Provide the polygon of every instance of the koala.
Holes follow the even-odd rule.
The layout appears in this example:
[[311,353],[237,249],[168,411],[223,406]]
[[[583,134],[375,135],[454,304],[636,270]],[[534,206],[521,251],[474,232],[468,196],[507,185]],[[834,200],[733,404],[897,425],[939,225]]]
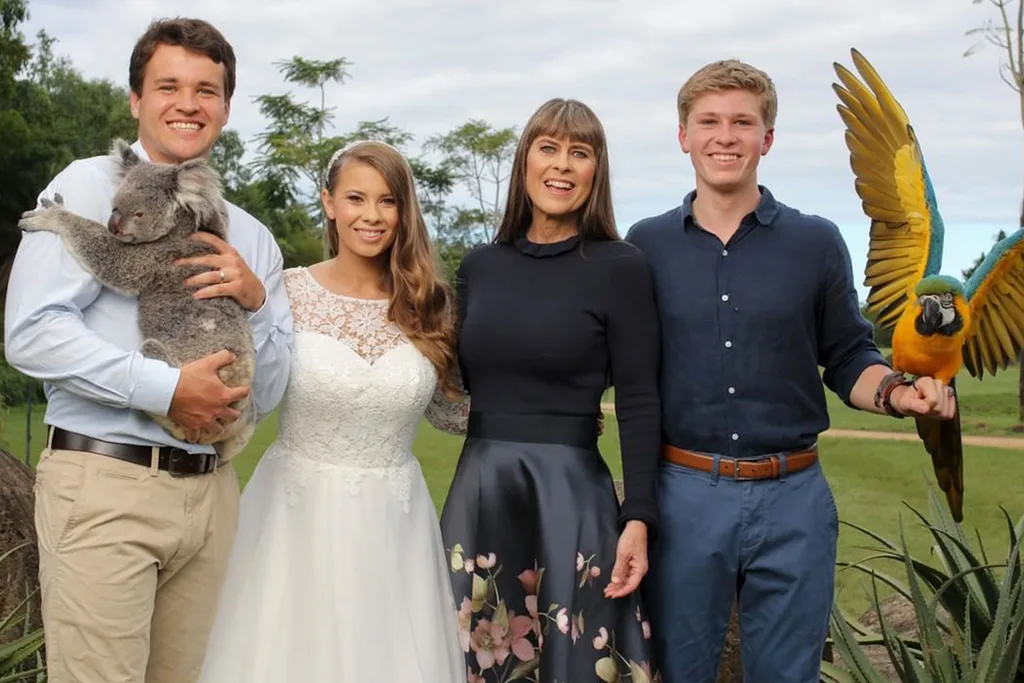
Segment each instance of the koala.
[[[138,297],[138,325],[144,340],[140,351],[146,356],[177,367],[226,348],[237,357],[218,371],[227,386],[251,385],[255,369],[255,352],[245,310],[233,299],[226,297],[199,300],[192,298],[197,287],[185,286],[184,279],[209,269],[204,266],[175,266],[176,259],[216,253],[212,246],[188,237],[199,230],[227,239],[227,214],[218,173],[201,158],[174,165],[143,162],[124,140],[117,139],[110,150],[118,165],[119,185],[114,196],[112,211],[106,226],[65,210],[61,196],[42,200],[42,208],[25,212],[18,225],[22,231],[48,231],[58,234],[75,260],[103,285],[122,294]],[[220,432],[205,430],[197,443],[212,444],[222,459],[229,460],[244,448],[255,430],[256,414],[250,395],[232,404],[241,417]],[[186,438],[185,428],[165,416],[148,414],[179,441]]]

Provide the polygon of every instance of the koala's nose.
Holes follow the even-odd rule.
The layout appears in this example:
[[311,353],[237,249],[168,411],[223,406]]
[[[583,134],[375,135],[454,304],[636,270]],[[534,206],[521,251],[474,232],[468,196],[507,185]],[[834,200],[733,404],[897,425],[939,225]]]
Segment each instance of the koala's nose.
[[108,229],[112,234],[117,235],[121,233],[120,227],[122,219],[121,213],[115,208],[111,213],[107,225]]

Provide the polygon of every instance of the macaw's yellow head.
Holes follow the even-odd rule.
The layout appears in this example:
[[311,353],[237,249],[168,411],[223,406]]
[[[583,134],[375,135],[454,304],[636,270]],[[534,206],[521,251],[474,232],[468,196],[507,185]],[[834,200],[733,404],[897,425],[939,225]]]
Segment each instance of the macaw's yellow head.
[[942,275],[934,275],[922,279],[914,290],[917,297],[915,308],[915,328],[918,333],[924,336],[940,335],[953,336],[963,331],[969,314],[962,284],[953,277]]

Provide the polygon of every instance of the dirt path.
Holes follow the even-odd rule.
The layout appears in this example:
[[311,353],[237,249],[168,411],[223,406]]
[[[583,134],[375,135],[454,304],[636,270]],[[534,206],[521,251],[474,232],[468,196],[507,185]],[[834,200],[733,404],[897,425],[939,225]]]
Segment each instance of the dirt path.
[[[915,441],[919,440],[916,433],[908,433],[860,430],[838,429],[829,429],[822,435],[846,438],[856,438],[886,440]],[[980,446],[1020,450],[1024,450],[1024,438],[1014,437],[973,435],[964,435],[962,439],[964,444]]]
[[[833,428],[824,432],[821,436],[832,437],[881,440],[918,441],[917,433],[907,432],[895,432],[864,430],[840,429]],[[1024,438],[999,436],[963,435],[963,444],[1024,451]],[[614,405],[610,403],[602,403],[602,409],[606,415],[615,415]]]

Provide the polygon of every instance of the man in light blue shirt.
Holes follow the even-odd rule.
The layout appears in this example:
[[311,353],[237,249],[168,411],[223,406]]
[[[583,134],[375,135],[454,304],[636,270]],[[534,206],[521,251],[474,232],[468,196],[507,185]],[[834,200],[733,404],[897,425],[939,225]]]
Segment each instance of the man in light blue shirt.
[[[239,493],[234,467],[220,465],[212,448],[176,440],[144,414],[149,411],[170,416],[193,432],[239,416],[228,404],[250,393],[260,416],[271,412],[281,399],[289,376],[293,324],[282,277],[283,258],[271,233],[253,217],[229,203],[228,242],[207,234],[196,237],[214,245],[220,253],[196,259],[211,269],[186,282],[200,286],[197,297],[232,296],[248,313],[258,361],[252,387],[229,388],[220,381],[216,370],[233,359],[227,350],[178,368],[142,356],[136,300],[103,287],[76,263],[57,235],[46,232],[24,233],[13,265],[6,304],[5,335],[7,361],[21,372],[46,382],[48,438],[37,468],[36,515],[48,673],[51,683],[130,681],[134,683],[187,683],[197,678],[235,531]],[[138,140],[132,148],[145,160],[171,164],[208,155],[228,117],[235,81],[235,57],[230,45],[215,27],[197,19],[155,21],[135,45],[129,68],[131,110],[138,123]],[[68,210],[105,224],[116,185],[114,157],[101,156],[73,161],[40,194],[49,199],[60,193]]]

